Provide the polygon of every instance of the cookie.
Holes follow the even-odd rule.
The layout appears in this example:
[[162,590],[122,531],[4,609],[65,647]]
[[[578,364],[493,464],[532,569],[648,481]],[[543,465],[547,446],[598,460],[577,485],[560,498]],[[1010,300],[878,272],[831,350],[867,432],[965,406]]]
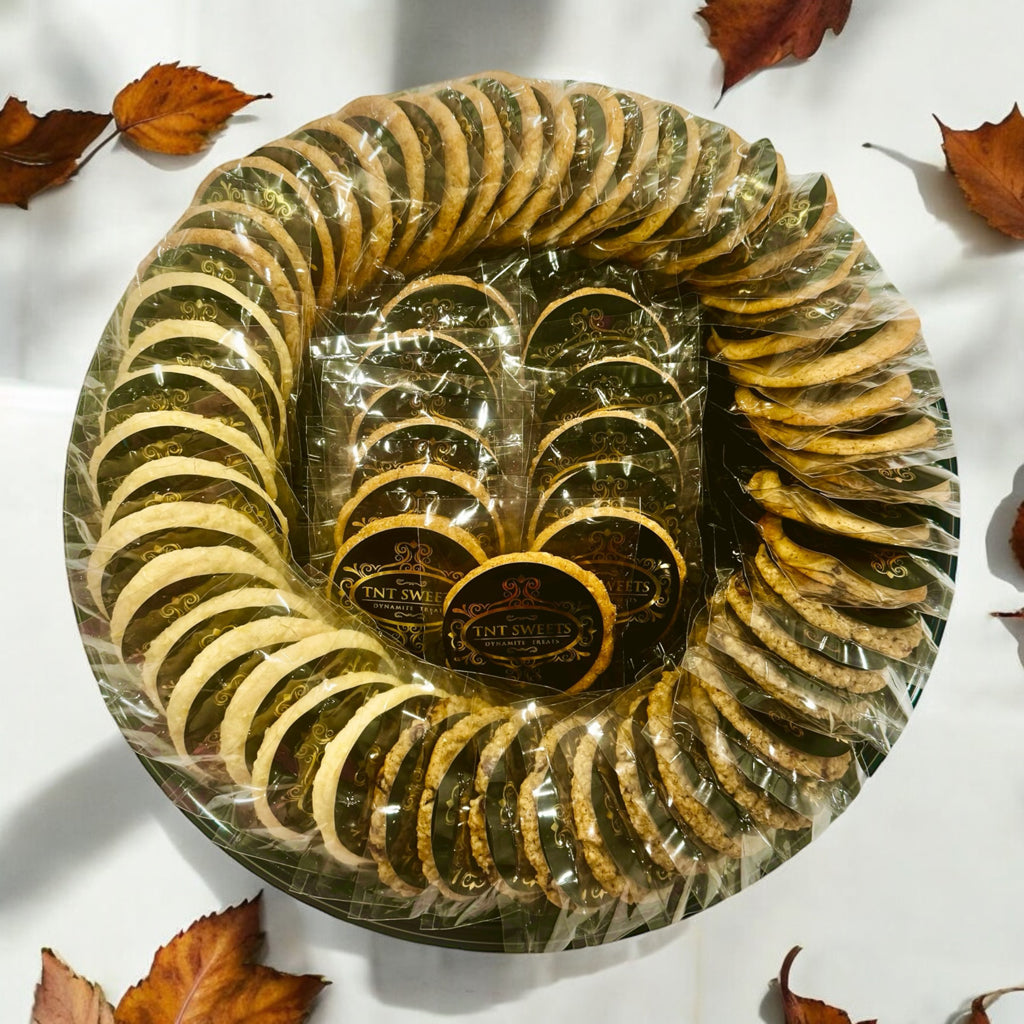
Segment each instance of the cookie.
[[652,862],[666,872],[692,876],[705,869],[707,849],[701,846],[687,825],[674,814],[674,805],[659,774],[657,760],[648,732],[649,694],[640,694],[633,699],[618,727],[615,739],[615,769],[624,808],[636,833]]
[[330,305],[334,298],[337,267],[335,250],[328,225],[310,188],[280,163],[266,157],[249,156],[233,164],[214,169],[197,188],[193,201],[195,205],[226,201],[241,202],[269,212],[279,221],[301,250],[310,254],[308,262],[313,286],[319,305]]
[[284,422],[276,415],[277,410],[272,400],[265,392],[246,392],[217,373],[193,366],[156,367],[152,366],[118,376],[106,397],[100,421],[102,431],[106,433],[135,413],[162,411],[194,412],[248,433],[270,459],[279,458],[284,444]]
[[787,575],[772,558],[767,548],[762,545],[755,556],[755,563],[758,574],[772,590],[800,617],[826,635],[833,635],[895,658],[907,658],[918,646],[926,636],[918,613],[904,609],[887,610],[860,608],[837,608],[803,596]]
[[623,113],[623,131],[622,144],[611,176],[599,194],[592,209],[561,233],[558,245],[575,247],[616,221],[629,220],[636,211],[646,209],[654,197],[657,184],[658,110],[651,100],[622,91],[614,93]]
[[161,504],[189,501],[223,505],[244,513],[271,535],[278,534],[282,540],[282,547],[287,541],[290,527],[288,515],[266,491],[249,477],[219,462],[182,456],[166,456],[145,463],[130,472],[110,496],[103,509],[100,531],[103,535],[116,523],[135,512]]
[[475,790],[475,778],[481,754],[495,733],[507,719],[511,709],[504,707],[493,707],[469,715],[442,732],[434,744],[427,769],[418,811],[417,848],[425,877],[448,898],[462,901],[486,897],[488,890],[488,880],[474,858],[468,821]]
[[[722,787],[760,828],[799,831],[810,827],[811,819],[800,811],[786,805],[770,791],[783,788],[798,791],[793,802],[799,802],[799,790],[812,788],[815,782],[789,782],[776,775],[774,780],[770,778],[772,772],[763,765],[754,764],[747,766],[745,752],[740,745],[732,743],[723,728],[714,705],[705,692],[690,676],[680,681],[680,698],[689,703],[709,761]],[[752,782],[750,776],[754,776],[759,784]]]
[[766,760],[783,769],[805,777],[834,781],[840,779],[846,774],[854,758],[848,741],[809,728],[806,723],[796,721],[792,711],[766,694],[758,694],[756,706],[743,704],[733,697],[720,669],[707,662],[704,667],[710,669],[700,681],[701,687],[720,715]]
[[[123,379],[133,372],[165,366],[206,368],[221,379],[237,387],[253,401],[259,401],[261,396],[267,396],[267,420],[278,435],[283,434],[283,426],[287,421],[287,409],[279,381],[283,379],[278,350],[263,348],[268,353],[269,363],[249,341],[258,342],[258,332],[248,335],[215,322],[183,319],[159,321],[140,331],[125,350],[117,370],[117,379]],[[290,363],[284,368],[290,372]]]
[[505,532],[494,499],[475,477],[430,464],[418,467],[402,467],[368,479],[340,511],[334,533],[335,548],[339,548],[355,533],[379,520],[407,514],[441,516],[457,523],[475,537],[487,554],[492,556],[501,553],[505,543]]
[[786,180],[784,186],[774,199],[767,216],[759,228],[748,237],[743,246],[704,263],[690,275],[690,280],[712,289],[734,283],[768,277],[782,268],[796,263],[832,226],[839,207],[828,175],[812,174]]
[[366,671],[392,671],[393,665],[382,644],[371,635],[351,629],[334,629],[324,624],[322,629],[277,651],[242,678],[225,704],[219,737],[219,755],[232,778],[241,785],[249,785],[254,762],[264,732],[292,705],[321,680],[344,674],[356,674]]
[[442,517],[408,514],[374,522],[351,537],[336,553],[328,575],[327,596],[369,616],[378,631],[413,654],[439,663],[441,655],[443,607],[449,592],[456,583],[487,560],[486,554],[471,534]]
[[454,114],[439,97],[421,93],[405,93],[394,97],[395,103],[404,111],[420,141],[424,156],[424,190],[423,211],[413,243],[405,257],[397,266],[407,278],[433,267],[447,247],[460,221],[469,191],[471,170],[467,141]]
[[784,267],[769,277],[742,281],[714,290],[701,291],[701,302],[709,308],[729,310],[744,315],[748,315],[789,308],[814,299],[834,288],[855,272],[864,250],[864,242],[853,228],[837,217],[833,226],[812,251],[802,254],[801,261]]
[[900,373],[872,382],[870,378],[854,387],[830,384],[805,388],[776,388],[755,390],[745,387],[735,388],[735,403],[738,410],[748,417],[778,422],[797,427],[824,427],[835,426],[899,411],[906,407],[913,397],[914,387],[910,374]]
[[110,635],[112,643],[125,661],[134,660],[167,624],[207,598],[244,586],[263,585],[287,590],[291,588],[288,575],[255,555],[232,547],[218,546],[171,550],[155,555],[134,575],[117,596],[110,614]]
[[742,856],[745,843],[745,826],[737,808],[721,789],[703,751],[694,723],[685,717],[687,704],[676,701],[678,677],[671,673],[664,673],[648,696],[648,738],[655,752],[658,771],[676,814],[699,840],[710,848],[735,858]]
[[570,693],[586,690],[608,665],[611,658],[615,612],[603,582],[571,560],[540,552],[501,555],[470,571],[452,588],[444,600],[443,637],[445,663],[455,669],[503,677],[511,681],[534,683]]
[[392,99],[381,96],[369,96],[350,102],[336,114],[337,119],[351,126],[372,141],[387,180],[389,201],[393,226],[390,248],[386,261],[388,266],[397,267],[402,263],[417,237],[424,215],[425,162],[420,140],[405,111]]
[[[662,274],[688,277],[692,270],[731,250],[768,215],[776,198],[785,185],[786,177],[784,162],[768,139],[761,139],[747,146],[740,146],[733,157],[728,155],[719,168],[722,173],[709,199],[715,213],[704,211],[705,229],[675,239],[656,252],[646,254],[645,263]],[[727,135],[720,140],[721,145],[728,145],[731,138]]]
[[284,571],[286,566],[280,536],[266,533],[259,524],[243,513],[223,505],[188,501],[154,505],[122,518],[97,540],[86,565],[85,583],[102,615],[108,615],[116,597],[138,571],[157,554],[171,550],[220,545],[237,548],[255,554],[268,564]]
[[533,770],[520,788],[518,804],[525,852],[535,872],[538,885],[550,902],[560,908],[584,907],[595,908],[608,902],[611,895],[593,874],[583,852],[576,827],[571,787],[571,771],[576,749],[586,733],[586,722],[579,716],[570,715],[547,730],[537,753]]
[[575,146],[560,188],[561,193],[559,206],[536,221],[530,230],[529,241],[532,247],[543,247],[559,243],[565,233],[598,203],[616,168],[625,137],[625,120],[622,107],[613,91],[603,86],[585,83],[571,83],[566,91],[575,116]]
[[243,587],[207,599],[172,621],[156,635],[146,649],[141,667],[143,691],[154,707],[163,709],[175,683],[208,644],[225,632],[247,622],[285,616],[321,622],[321,610],[298,592],[266,587]]
[[444,258],[447,263],[454,265],[476,247],[481,230],[489,221],[497,196],[504,183],[505,141],[500,120],[491,99],[484,91],[466,80],[445,84],[436,94],[452,113],[464,137],[469,161],[468,190],[461,217],[448,242]]
[[350,124],[333,117],[325,117],[307,125],[292,134],[289,138],[312,144],[329,157],[343,181],[351,182],[351,198],[358,210],[358,221],[361,226],[361,245],[353,271],[350,288],[354,292],[360,291],[374,278],[388,256],[395,228],[387,179],[381,157],[369,137]]
[[831,343],[827,351],[810,358],[778,366],[772,364],[770,357],[751,360],[742,364],[734,362],[729,365],[730,376],[738,383],[758,387],[806,387],[841,379],[882,363],[910,347],[919,335],[920,323],[916,317],[906,317],[888,321],[880,325],[847,333],[840,341]]
[[535,871],[526,856],[518,813],[518,793],[532,766],[534,755],[552,719],[552,714],[531,704],[518,710],[498,728],[480,754],[475,780],[476,794],[471,801],[468,821],[474,858],[493,886],[499,891],[518,899],[531,899],[539,894]]
[[656,170],[657,178],[646,187],[652,193],[647,205],[636,209],[630,214],[621,214],[613,225],[606,225],[597,237],[581,248],[592,259],[605,259],[626,253],[652,236],[672,216],[689,191],[701,151],[700,130],[694,116],[670,104],[662,104],[658,110],[658,139],[654,166],[650,168],[652,175]]
[[244,431],[198,414],[172,411],[135,413],[104,435],[90,457],[88,473],[101,504],[105,504],[131,472],[151,461],[170,455],[197,457],[219,462],[244,474],[265,490],[273,498],[277,497],[279,471],[260,446]]
[[648,656],[652,647],[660,641],[669,642],[681,610],[681,597],[686,566],[670,535],[654,520],[633,509],[605,507],[582,509],[552,524],[537,536],[532,548],[572,561],[582,569],[594,574],[604,586],[615,609],[616,651],[628,663]]
[[553,301],[541,311],[524,343],[521,357],[524,365],[549,368],[584,364],[612,354],[637,355],[656,360],[671,350],[672,342],[667,330],[652,310],[624,291],[612,288],[582,288]]
[[[338,173],[336,164],[326,151],[306,141],[291,137],[277,140],[257,150],[254,155],[268,158],[287,168],[308,188],[316,202],[320,216],[326,223],[334,258],[333,277],[335,294],[346,295],[354,285],[358,264],[363,252],[364,226],[362,220],[362,210],[354,195],[351,179]],[[332,271],[325,266],[325,275]]]
[[242,236],[235,230],[193,227],[171,231],[144,260],[136,272],[141,282],[165,273],[196,273],[214,277],[224,281],[259,305],[268,315],[288,344],[292,354],[298,349],[302,316],[299,295],[284,269],[272,255],[250,238]]
[[489,443],[476,432],[457,423],[423,417],[383,425],[367,437],[361,446],[352,475],[351,487],[356,491],[372,478],[403,467],[436,465],[452,471],[469,475],[483,482],[497,476],[499,469],[498,459]]
[[420,800],[431,755],[438,738],[472,712],[484,710],[482,702],[464,697],[446,696],[435,702],[423,717],[409,716],[409,723],[386,752],[382,766],[376,774],[367,842],[367,851],[375,861],[379,878],[394,893],[406,896],[415,896],[424,891],[430,884],[424,873],[418,850],[418,820]]
[[881,544],[922,548],[929,547],[934,525],[918,513],[897,505],[879,502],[861,501],[842,504],[789,479],[783,481],[775,471],[763,470],[754,474],[745,486],[748,492],[767,512],[828,532]]
[[[541,411],[540,421],[549,424],[560,423],[599,409],[655,409],[667,405],[666,414],[685,415],[684,396],[673,375],[646,359],[636,356],[616,355],[597,359],[588,363],[561,382]],[[678,433],[689,433],[685,419]]]
[[541,166],[545,143],[544,134],[546,126],[536,94],[528,81],[510,73],[498,71],[489,71],[473,78],[471,84],[480,90],[491,103],[499,122],[500,148],[504,150],[498,192],[474,241],[479,243],[494,235],[521,207],[534,188]]
[[539,169],[530,187],[528,196],[508,219],[483,242],[482,249],[502,249],[509,246],[520,246],[526,243],[536,221],[560,203],[563,182],[567,177],[577,142],[577,117],[571,98],[559,84],[543,81],[530,81],[529,86],[540,112],[542,136],[542,155]]
[[[161,342],[169,337],[204,338],[211,334],[222,347],[242,351],[234,338],[223,338],[227,332],[236,332],[241,335],[248,349],[254,350],[269,370],[269,378],[284,395],[290,393],[294,382],[293,369],[296,359],[281,325],[288,326],[292,321],[275,322],[266,310],[253,299],[216,275],[191,271],[167,271],[141,281],[127,292],[120,307],[119,337],[126,352],[121,369],[136,368],[130,364],[141,347],[139,336],[149,329],[147,342]],[[291,343],[298,345],[297,331]],[[173,351],[168,362],[176,362]]]
[[706,635],[688,648],[685,662],[686,670],[696,677],[714,679],[714,668],[725,671],[731,680],[738,680],[740,687],[736,694],[741,701],[750,702],[753,695],[766,693],[792,712],[798,718],[811,720],[821,732],[833,732],[840,729],[863,735],[862,729],[874,727],[870,717],[871,706],[866,700],[829,687],[804,673],[766,649],[739,621],[727,606],[719,604],[712,609]]
[[324,626],[322,622],[289,616],[280,616],[270,620],[253,620],[224,633],[212,640],[175,682],[168,695],[166,710],[168,734],[178,754],[183,757],[194,757],[215,752],[224,707],[246,675],[278,649],[322,632]]
[[929,586],[937,581],[934,572],[929,571],[922,560],[913,558],[905,549],[875,546],[819,532],[798,523],[766,514],[758,523],[758,530],[775,559],[791,566],[814,583],[815,596],[834,599],[835,603],[885,608],[901,608],[927,600]]
[[174,226],[174,230],[209,229],[231,233],[247,252],[253,244],[267,253],[286,278],[299,301],[302,329],[305,333],[311,329],[317,310],[307,256],[277,220],[265,211],[247,204],[225,200],[191,206]]
[[680,482],[675,471],[657,472],[636,461],[613,459],[587,463],[558,476],[550,486],[537,499],[528,524],[527,542],[532,545],[538,535],[551,526],[584,509],[601,507],[628,508],[641,512],[661,525],[675,539],[682,528],[684,513],[680,505]]
[[756,606],[745,583],[735,573],[726,584],[725,596],[732,610],[740,621],[770,650],[805,673],[832,687],[859,694],[873,693],[892,685],[895,681],[887,672],[877,669],[842,665],[798,643]]
[[[374,718],[406,700],[420,710],[433,699],[433,687],[402,683],[397,677],[374,671],[344,673],[321,681],[300,696],[265,729],[252,768],[253,807],[262,825],[270,834],[283,841],[307,841],[318,828],[328,853],[338,859],[338,839],[350,855],[349,864],[370,859],[363,856],[374,776],[379,767],[380,751],[363,741],[362,731]],[[346,792],[330,792],[332,779]],[[336,805],[344,807],[339,828]]]
[[699,144],[698,158],[688,188],[671,214],[647,240],[640,242],[623,255],[630,262],[667,263],[671,256],[671,247],[666,256],[660,255],[671,242],[693,240],[708,230],[715,221],[720,208],[736,178],[744,154],[745,142],[734,132],[722,124],[697,117],[696,120]]
[[554,428],[542,438],[528,471],[529,487],[535,492],[545,490],[561,475],[584,464],[616,459],[626,461],[650,457],[663,458],[678,468],[678,452],[663,430],[655,422],[629,410],[600,410],[570,420]]
[[620,720],[615,716],[606,715],[591,723],[578,745],[573,760],[571,790],[574,820],[579,844],[591,873],[605,891],[628,904],[638,903],[653,892],[664,891],[672,884],[674,873],[665,870],[648,854],[644,842],[633,827],[624,803],[615,769],[615,741]]

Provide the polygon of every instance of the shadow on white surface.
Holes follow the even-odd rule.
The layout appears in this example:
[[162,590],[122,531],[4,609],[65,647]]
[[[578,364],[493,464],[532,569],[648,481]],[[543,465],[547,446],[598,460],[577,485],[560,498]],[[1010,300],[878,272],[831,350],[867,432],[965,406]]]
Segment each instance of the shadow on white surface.
[[866,141],[865,146],[894,160],[911,171],[915,178],[918,190],[926,210],[939,221],[950,226],[965,245],[965,256],[990,257],[1018,251],[1019,244],[990,227],[980,216],[969,209],[953,175],[943,166],[916,159],[898,150]]
[[591,978],[632,961],[640,961],[669,945],[679,934],[678,925],[633,939],[622,940],[607,946],[545,954],[493,954],[444,949],[405,942],[374,934],[370,943],[370,974],[368,982],[376,998],[383,1003],[440,1016],[459,1016],[526,1000],[536,989]]
[[552,14],[552,5],[546,0],[520,0],[513,4],[498,0],[436,0],[428,4],[413,0],[399,0],[397,23],[399,27],[394,49],[393,78],[399,88],[407,88],[485,70],[519,71],[533,58],[526,40],[543,40]]
[[[1024,590],[1024,569],[1016,562],[1009,543],[1017,511],[1024,501],[1024,465],[1015,474],[1011,492],[1002,499],[991,516],[986,534],[986,558],[990,572],[999,579],[1012,585],[1019,591]],[[1017,642],[1019,659],[1024,666],[1024,619],[1000,618],[1001,623]],[[1017,607],[1024,606],[1024,594],[1017,600]],[[997,610],[1007,612],[1014,611],[1016,607],[1005,607]]]
[[[147,821],[145,810],[152,797],[144,770],[132,766],[134,759],[126,745],[118,737],[68,769],[48,785],[11,812],[0,842],[0,864],[4,864],[0,886],[0,905],[7,910],[30,903],[42,890],[50,890],[73,872],[81,872],[88,861],[98,860],[128,832]],[[97,794],[105,794],[105,799],[98,801]]]

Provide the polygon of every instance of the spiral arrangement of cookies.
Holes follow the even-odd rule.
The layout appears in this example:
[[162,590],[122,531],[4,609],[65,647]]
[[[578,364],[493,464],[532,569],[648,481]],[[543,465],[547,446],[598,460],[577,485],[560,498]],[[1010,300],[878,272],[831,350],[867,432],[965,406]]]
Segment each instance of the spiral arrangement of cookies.
[[[791,176],[774,148],[667,104],[599,85],[537,81],[494,72],[392,96],[363,98],[208,175],[189,208],[141,266],[113,316],[85,385],[69,459],[67,522],[69,570],[86,645],[113,710],[139,752],[203,781],[230,830],[257,838],[263,856],[308,871],[319,864],[325,898],[364,917],[442,929],[472,918],[495,921],[508,947],[537,948],[601,941],[680,917],[730,893],[796,850],[855,796],[872,752],[884,753],[898,734],[934,655],[933,624],[947,608],[951,583],[940,567],[955,549],[956,487],[949,429],[916,318],[843,216],[825,175]],[[362,621],[327,603],[291,557],[300,511],[292,491],[305,354],[321,313],[380,284],[470,264],[478,255],[570,248],[591,260],[624,263],[667,294],[697,293],[712,375],[728,390],[727,426],[737,439],[738,516],[751,530],[735,539],[736,559],[708,565],[709,600],[661,667],[618,692],[523,701],[449,671],[428,671]],[[714,492],[703,494],[703,515],[729,523]],[[545,913],[560,923],[537,932]]]

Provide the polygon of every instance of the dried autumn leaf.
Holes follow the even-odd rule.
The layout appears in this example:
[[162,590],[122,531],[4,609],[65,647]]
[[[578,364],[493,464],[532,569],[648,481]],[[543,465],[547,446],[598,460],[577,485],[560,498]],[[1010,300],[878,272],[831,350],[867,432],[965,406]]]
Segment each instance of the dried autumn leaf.
[[164,154],[190,154],[199,152],[207,145],[209,135],[222,129],[231,115],[254,100],[268,98],[269,94],[253,95],[239,91],[229,82],[213,77],[195,67],[183,67],[176,63],[154,65],[140,78],[123,88],[114,99],[113,113],[120,132],[143,149]]
[[42,971],[40,981],[36,987],[30,1024],[114,1024],[113,1008],[107,1001],[101,988],[76,974],[51,950],[45,948],[42,952]]
[[788,56],[805,59],[817,52],[827,28],[838,35],[845,26],[853,0],[710,0],[697,14],[709,24],[710,41],[722,58],[725,68],[722,93],[753,72],[772,66]]
[[1010,542],[1011,549],[1019,565],[1024,569],[1024,502],[1018,507],[1011,533]]
[[991,1004],[1007,993],[1024,991],[1024,986],[1014,986],[993,991],[979,996],[972,1002],[970,1015],[964,1024],[990,1024],[990,1019],[986,1011]]
[[[851,1018],[846,1012],[821,1001],[797,995],[790,990],[789,983],[789,975],[792,964],[802,947],[797,946],[789,951],[780,970],[779,983],[786,1024],[852,1024]],[[876,1020],[859,1022],[861,1024],[877,1024]]]
[[1024,239],[1024,117],[1015,103],[1010,113],[998,125],[987,122],[972,130],[952,130],[935,117],[940,127],[947,164],[965,197],[969,207],[984,218],[991,226],[1015,239]]
[[148,977],[126,992],[113,1014],[116,1024],[197,1024],[208,1021],[227,1024],[297,1024],[306,1019],[313,999],[327,982],[315,976],[285,974],[253,962],[264,940],[260,927],[260,897],[235,907],[200,919],[157,951]]
[[45,189],[66,182],[79,166],[79,159],[87,146],[92,143],[111,119],[111,115],[85,111],[53,110],[41,117],[31,114],[23,100],[10,96],[0,112],[0,204],[15,204],[25,209],[31,197]]

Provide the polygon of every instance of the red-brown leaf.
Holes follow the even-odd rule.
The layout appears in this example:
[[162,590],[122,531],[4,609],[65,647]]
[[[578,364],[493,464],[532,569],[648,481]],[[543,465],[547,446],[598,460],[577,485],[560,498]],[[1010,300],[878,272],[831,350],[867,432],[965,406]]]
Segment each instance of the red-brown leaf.
[[36,987],[30,1024],[114,1024],[113,1008],[107,1001],[101,988],[76,974],[51,950],[45,948],[42,952],[42,969],[40,981]]
[[209,135],[222,129],[231,115],[254,100],[268,98],[270,94],[254,95],[239,91],[229,82],[213,77],[195,67],[183,67],[176,63],[154,65],[142,77],[123,88],[114,99],[113,112],[119,130],[135,144],[146,150],[166,154],[190,154],[200,152],[207,144]]
[[1018,507],[1011,533],[1010,543],[1011,549],[1019,565],[1024,569],[1024,502]]
[[988,1006],[1007,993],[1024,991],[1024,986],[1013,986],[986,993],[974,999],[971,1005],[971,1012],[964,1024],[990,1024],[990,1019],[986,1011]]
[[[790,950],[783,963],[779,977],[779,984],[786,1024],[852,1024],[851,1018],[846,1012],[821,1001],[797,995],[790,990],[789,983],[789,975],[792,964],[802,947],[797,946]],[[875,1020],[859,1022],[861,1024],[878,1024]]]
[[1024,239],[1024,117],[1015,103],[1010,113],[998,124],[986,122],[974,130],[952,130],[935,117],[941,131],[947,163],[966,199],[968,206],[983,217],[991,226],[1015,239]]
[[853,0],[709,0],[698,13],[709,26],[711,43],[719,53],[725,65],[722,93],[753,72],[772,66],[788,56],[805,59],[817,52],[827,28],[838,35],[845,26]]
[[63,183],[75,172],[84,149],[92,143],[111,119],[111,115],[65,109],[51,111],[41,117],[31,114],[25,102],[10,96],[0,112],[0,204],[15,204],[25,209],[31,197],[49,187]]
[[156,952],[148,977],[127,991],[115,1010],[115,1024],[197,1024],[213,1020],[221,1024],[295,1024],[306,1019],[313,999],[326,983],[319,977],[291,975],[254,963],[264,938],[260,929],[260,901],[258,897],[226,911],[201,918]]

